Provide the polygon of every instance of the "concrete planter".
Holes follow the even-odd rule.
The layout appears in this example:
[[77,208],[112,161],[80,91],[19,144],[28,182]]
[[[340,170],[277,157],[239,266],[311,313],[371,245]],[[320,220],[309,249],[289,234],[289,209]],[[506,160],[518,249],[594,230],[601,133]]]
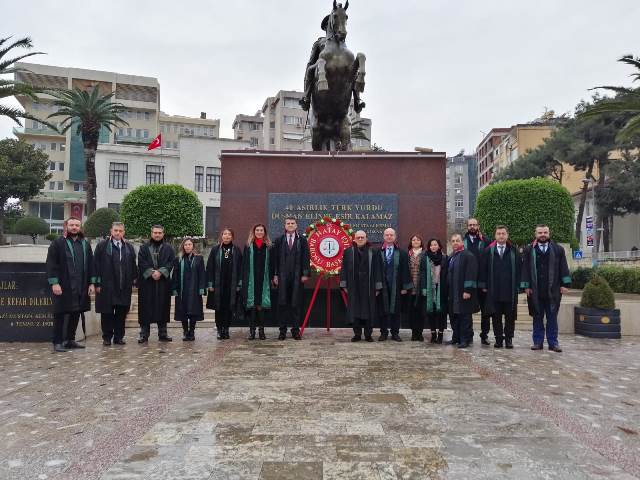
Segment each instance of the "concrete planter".
[[574,306],[574,319],[575,333],[581,335],[593,338],[600,338],[621,339],[621,318],[619,309],[609,310],[597,309]]

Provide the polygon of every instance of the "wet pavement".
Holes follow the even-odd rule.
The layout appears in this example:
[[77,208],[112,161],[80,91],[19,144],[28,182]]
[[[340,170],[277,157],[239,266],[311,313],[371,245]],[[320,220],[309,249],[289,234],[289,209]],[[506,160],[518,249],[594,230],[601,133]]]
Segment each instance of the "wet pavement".
[[402,343],[351,343],[348,330],[308,330],[302,342],[276,340],[276,330],[268,329],[268,341],[246,341],[244,329],[232,329],[232,341],[215,341],[215,330],[197,330],[197,342],[135,344],[134,331],[128,331],[129,344],[123,347],[102,347],[98,337],[89,338],[87,350],[53,355],[46,344],[0,344],[0,479],[284,479],[396,479],[461,478],[486,479],[625,479],[640,478],[640,338],[628,337],[618,340],[598,340],[561,335],[563,353],[529,351],[530,333],[518,332],[514,350],[500,350],[475,344],[471,350],[406,341]]

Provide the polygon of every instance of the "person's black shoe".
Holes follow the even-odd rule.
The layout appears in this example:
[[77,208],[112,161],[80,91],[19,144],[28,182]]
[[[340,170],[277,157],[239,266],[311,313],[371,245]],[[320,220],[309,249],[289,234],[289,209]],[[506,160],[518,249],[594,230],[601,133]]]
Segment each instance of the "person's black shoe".
[[495,345],[494,343],[494,348],[500,349],[503,348],[503,343],[501,342],[496,341]]
[[365,336],[365,341],[368,342],[374,342],[374,340],[370,334],[369,336]]
[[411,341],[417,341],[417,334],[416,332],[412,332]]
[[256,336],[256,329],[254,328],[250,328],[250,332],[248,337],[246,338],[249,340],[255,340]]
[[362,340],[361,336],[359,335],[355,335],[351,338],[351,342],[358,342]]
[[399,334],[392,334],[392,340],[398,342],[402,342],[402,340]]
[[535,344],[531,346],[531,350],[543,350],[543,345],[535,345]]
[[278,337],[279,340],[284,341],[286,338],[286,333],[284,332],[280,332],[279,336]]
[[69,349],[84,349],[87,348],[83,345],[79,344],[73,340],[69,340],[64,344],[64,348]]
[[431,331],[431,334],[430,343],[434,344],[437,343],[437,335],[436,331]]
[[189,341],[189,336],[188,332],[186,332],[183,334],[182,341]]
[[505,345],[506,349],[513,349],[513,343],[511,338],[506,338],[505,341]]
[[226,327],[224,329],[224,339],[230,339],[229,329],[230,328]]
[[296,332],[292,334],[292,338],[295,340],[302,340],[302,338],[300,332]]
[[549,350],[554,352],[561,353],[562,351],[562,350],[559,345],[552,345],[554,346],[549,346]]
[[485,346],[489,346],[490,344],[490,343],[486,337],[481,337],[481,344]]
[[103,339],[103,346],[111,346],[111,340],[109,339]]
[[53,352],[61,353],[71,351],[67,349],[61,344],[54,344],[53,348]]
[[167,335],[162,335],[164,336],[159,336],[159,341],[162,342],[172,342],[172,337],[171,337]]
[[437,337],[436,343],[438,344],[442,344],[443,342],[443,332],[438,332]]
[[221,328],[217,330],[217,340],[223,340],[225,338],[224,335],[224,330]]
[[259,327],[259,339],[261,340],[265,340],[266,338],[265,334],[264,327]]
[[388,334],[382,334],[378,337],[378,341],[381,342],[386,341],[388,338]]
[[126,345],[126,341],[123,339],[117,339],[119,340],[114,340],[113,344],[114,343],[116,345]]
[[465,343],[462,343],[458,344],[458,348],[461,349],[467,348],[469,347],[469,343],[463,342]]
[[137,340],[138,344],[143,344],[148,342],[148,337],[141,337]]

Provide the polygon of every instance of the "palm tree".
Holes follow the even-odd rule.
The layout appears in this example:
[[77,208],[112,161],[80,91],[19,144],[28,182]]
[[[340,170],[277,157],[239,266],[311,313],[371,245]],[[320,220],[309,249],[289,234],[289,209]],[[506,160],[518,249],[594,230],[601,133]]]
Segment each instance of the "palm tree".
[[101,129],[106,128],[111,132],[113,128],[129,124],[119,116],[126,109],[125,105],[111,101],[114,91],[105,95],[100,95],[99,86],[95,85],[91,92],[75,88],[71,90],[61,90],[50,93],[57,99],[52,103],[59,109],[47,117],[64,117],[60,123],[61,133],[65,133],[69,128],[77,125],[77,134],[81,136],[84,148],[84,153],[87,182],[86,201],[87,215],[91,215],[95,211],[96,205],[96,185],[95,158]]
[[[591,117],[605,113],[622,114],[622,113],[631,114],[631,117],[617,135],[617,140],[623,142],[631,140],[635,136],[640,135],[640,89],[610,86],[600,86],[593,89],[605,89],[615,93],[615,97],[601,102],[584,112],[582,116],[587,117]],[[640,81],[640,57],[635,58],[631,55],[626,55],[617,60],[636,68],[639,72],[631,74],[633,82]]]
[[[36,102],[38,99],[36,93],[42,93],[44,90],[35,86],[1,77],[5,75],[11,75],[17,73],[26,73],[29,71],[15,66],[15,63],[25,58],[44,53],[42,52],[31,52],[12,58],[6,58],[9,53],[12,49],[19,48],[29,49],[33,47],[31,39],[27,37],[17,40],[12,43],[8,43],[12,37],[0,38],[0,99],[8,98],[14,96],[27,96]],[[9,118],[14,121],[17,125],[22,126],[20,119],[29,119],[38,121],[54,129],[57,127],[27,113],[21,109],[4,105],[0,105],[0,116],[4,116]]]
[[351,135],[352,143],[354,139],[360,139],[364,140],[368,142],[371,140],[366,136],[367,130],[364,126],[363,128],[363,123],[361,119],[357,119],[352,123],[351,128]]

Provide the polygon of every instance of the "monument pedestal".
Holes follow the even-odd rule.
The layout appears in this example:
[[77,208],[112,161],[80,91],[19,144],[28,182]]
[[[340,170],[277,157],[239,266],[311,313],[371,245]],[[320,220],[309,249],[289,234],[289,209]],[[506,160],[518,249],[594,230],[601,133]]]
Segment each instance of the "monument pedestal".
[[[236,232],[236,245],[242,246],[246,243],[250,229],[256,223],[266,223],[272,240],[282,234],[285,216],[296,217],[300,232],[326,214],[339,218],[356,230],[365,230],[373,243],[381,242],[384,229],[392,226],[398,233],[398,242],[401,248],[407,248],[411,236],[417,232],[425,238],[436,237],[444,241],[446,233],[446,153],[397,152],[298,152],[243,150],[230,150],[221,152],[222,183],[220,229],[230,227]],[[338,290],[331,294],[332,326],[344,328],[344,305]],[[313,309],[309,327],[323,327],[325,323],[326,296],[321,294]],[[307,285],[305,297],[310,297],[316,278]],[[270,325],[276,325],[277,312],[272,312]]]

